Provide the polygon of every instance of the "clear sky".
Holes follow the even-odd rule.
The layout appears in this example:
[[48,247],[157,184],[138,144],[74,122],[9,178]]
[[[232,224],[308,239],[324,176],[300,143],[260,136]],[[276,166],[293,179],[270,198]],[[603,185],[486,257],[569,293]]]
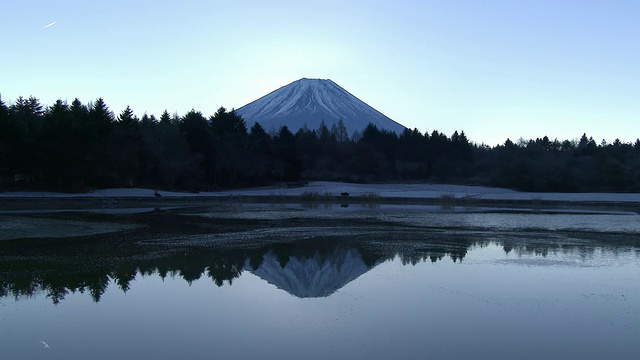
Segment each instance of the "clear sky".
[[561,140],[578,138],[585,132],[596,139],[632,141],[640,136],[640,0],[557,0],[325,1],[137,1],[133,0],[87,1],[4,1],[0,15],[0,94],[7,103],[20,96],[35,96],[48,106],[59,98],[70,101],[78,96],[84,103],[102,97],[116,114],[129,104],[138,116],[146,112],[158,116],[165,109],[182,115],[192,108],[210,116],[220,106],[235,109],[301,77],[330,79],[378,110],[406,126],[429,132],[436,129],[450,135],[455,130],[464,130],[471,140],[492,145],[511,139],[547,136]]

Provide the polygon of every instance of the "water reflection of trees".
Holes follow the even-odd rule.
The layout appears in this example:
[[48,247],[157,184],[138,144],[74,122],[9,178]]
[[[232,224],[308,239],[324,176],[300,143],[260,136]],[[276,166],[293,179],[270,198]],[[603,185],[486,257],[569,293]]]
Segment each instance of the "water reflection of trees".
[[232,285],[246,270],[255,271],[261,267],[266,255],[275,257],[280,267],[284,269],[293,257],[302,260],[314,258],[319,260],[321,264],[331,261],[338,249],[349,249],[356,252],[369,270],[381,262],[397,258],[405,265],[414,265],[424,262],[434,263],[447,259],[461,263],[471,249],[496,244],[501,245],[505,254],[530,255],[545,257],[551,255],[571,255],[586,260],[592,258],[597,253],[614,256],[631,252],[640,258],[640,245],[636,239],[614,239],[608,242],[601,239],[582,239],[568,242],[555,239],[526,239],[515,237],[499,239],[475,239],[469,236],[450,236],[445,239],[413,240],[383,239],[385,240],[319,238],[262,246],[251,249],[182,249],[149,258],[110,253],[101,254],[98,258],[88,256],[71,259],[58,255],[59,261],[50,260],[46,262],[13,260],[0,262],[0,297],[12,296],[17,299],[45,294],[55,305],[71,293],[88,293],[95,302],[99,302],[109,286],[113,284],[124,292],[130,290],[132,282],[139,276],[179,277],[190,284],[204,276],[220,287],[225,284]]

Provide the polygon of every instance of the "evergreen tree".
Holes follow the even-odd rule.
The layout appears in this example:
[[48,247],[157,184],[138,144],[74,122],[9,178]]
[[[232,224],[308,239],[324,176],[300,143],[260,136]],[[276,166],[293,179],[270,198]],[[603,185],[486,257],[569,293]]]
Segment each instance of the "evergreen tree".
[[248,176],[254,184],[261,184],[266,183],[272,180],[274,175],[272,171],[275,165],[275,158],[272,140],[263,127],[257,122],[251,127],[248,137],[249,147],[248,159],[250,172],[249,172]]
[[294,181],[299,179],[300,175],[300,164],[297,152],[295,137],[293,133],[289,130],[287,126],[282,126],[273,140],[274,144],[275,155],[279,161],[278,165],[276,167],[274,177],[279,180],[286,181]]
[[10,158],[9,162],[9,166],[15,173],[25,177],[23,179],[32,182],[37,178],[39,168],[43,161],[41,149],[38,148],[39,145],[38,140],[42,126],[44,115],[43,107],[35,97],[31,97],[27,99],[20,97],[9,107],[10,117],[7,137],[13,137],[6,142],[12,150],[9,154]]
[[161,185],[168,188],[179,186],[190,188],[194,188],[192,176],[198,172],[196,158],[191,154],[189,145],[184,135],[179,128],[179,124],[174,123],[165,111],[152,137],[150,136],[145,137],[145,152],[149,161],[149,167],[159,173],[156,178],[161,179]]
[[109,146],[109,140],[115,121],[115,117],[101,97],[90,105],[86,120],[82,126],[85,145],[87,149],[84,160],[85,160],[83,168],[85,169],[91,183],[98,186],[113,186],[114,169],[110,161]]
[[139,120],[134,114],[131,108],[127,106],[118,117],[108,144],[110,150],[111,164],[114,170],[113,176],[116,176],[113,180],[119,186],[134,186],[141,174],[144,167],[144,144],[140,128]]
[[165,109],[161,116],[160,117],[160,123],[162,124],[171,123],[171,117],[166,109]]
[[24,144],[33,144],[34,141],[42,125],[44,110],[38,99],[34,97],[30,97],[26,99],[19,97],[10,109],[15,120],[20,129],[20,135]]
[[158,124],[158,121],[154,115],[150,115],[150,116],[146,113],[145,113],[140,120],[140,127],[152,128]]
[[53,105],[47,109],[43,126],[43,130],[40,142],[43,149],[44,161],[42,167],[45,173],[46,181],[52,184],[57,184],[57,190],[62,191],[72,187],[69,178],[74,166],[77,166],[74,144],[74,126],[70,108],[67,104],[61,100],[57,100]]
[[316,132],[315,130],[311,130],[305,125],[297,131],[295,135],[296,139],[296,149],[299,155],[302,167],[305,171],[305,176],[309,178],[313,178],[317,177],[316,170],[316,164],[322,153]]
[[212,133],[217,145],[216,172],[218,181],[221,185],[229,187],[234,187],[239,179],[242,181],[249,173],[248,165],[244,160],[249,152],[249,144],[245,120],[234,111],[228,112],[224,107],[220,107],[216,113],[210,119]]
[[192,110],[182,117],[179,127],[189,145],[190,151],[197,165],[198,171],[190,177],[190,188],[195,188],[200,181],[210,186],[214,183],[216,167],[216,149],[212,132],[208,122],[200,111]]
[[69,108],[70,114],[71,131],[69,144],[70,148],[70,152],[69,161],[70,159],[69,171],[67,174],[70,189],[74,189],[79,190],[85,187],[87,178],[90,176],[90,163],[93,155],[92,150],[98,140],[91,125],[89,118],[89,108],[83,104],[77,97],[72,102]]

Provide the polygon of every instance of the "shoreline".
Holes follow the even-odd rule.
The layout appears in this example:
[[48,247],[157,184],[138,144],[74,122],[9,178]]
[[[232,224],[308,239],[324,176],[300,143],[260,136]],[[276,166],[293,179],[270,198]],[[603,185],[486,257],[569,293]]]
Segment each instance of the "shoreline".
[[517,199],[500,199],[409,197],[321,196],[311,198],[303,195],[237,195],[215,196],[195,196],[169,196],[158,198],[152,198],[147,196],[67,197],[0,197],[0,211],[7,213],[14,211],[43,210],[101,209],[143,207],[194,207],[227,204],[300,204],[321,205],[326,204],[342,206],[349,205],[417,205],[449,207],[476,207],[542,210],[565,209],[584,209],[617,210],[634,212],[640,214],[640,201],[612,201]]
[[416,184],[364,184],[318,181],[298,186],[263,187],[195,193],[138,188],[126,188],[104,189],[83,193],[27,192],[0,192],[0,211],[63,209],[154,207],[179,206],[191,207],[218,204],[250,203],[263,204],[315,204],[432,205],[446,207],[485,207],[494,208],[501,207],[527,209],[582,208],[593,209],[616,209],[640,213],[640,193],[540,193],[522,192],[510,189],[465,185],[433,184],[428,183]]

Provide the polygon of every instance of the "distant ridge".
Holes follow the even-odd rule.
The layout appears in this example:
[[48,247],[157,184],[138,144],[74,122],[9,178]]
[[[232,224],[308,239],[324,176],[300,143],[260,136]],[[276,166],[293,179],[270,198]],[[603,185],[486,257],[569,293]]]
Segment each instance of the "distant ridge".
[[278,129],[285,125],[294,133],[305,125],[310,129],[317,129],[323,120],[329,128],[341,118],[350,136],[356,131],[361,131],[371,122],[380,129],[385,129],[401,134],[405,127],[389,118],[353,95],[329,79],[313,79],[303,78],[280,88],[248,104],[236,109],[237,113],[243,117],[249,127],[258,121],[267,131],[273,128]]

